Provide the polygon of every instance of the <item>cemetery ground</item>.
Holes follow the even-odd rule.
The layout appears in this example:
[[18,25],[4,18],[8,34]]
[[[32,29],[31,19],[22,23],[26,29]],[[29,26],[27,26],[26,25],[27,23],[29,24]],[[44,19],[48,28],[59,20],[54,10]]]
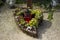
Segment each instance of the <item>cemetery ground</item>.
[[39,32],[38,31],[39,38],[38,39],[36,38],[30,37],[30,36],[23,33],[19,28],[15,22],[14,15],[13,17],[14,12],[13,14],[14,9],[10,9],[7,7],[3,7],[2,9],[1,7],[0,14],[0,40],[60,40],[60,17],[59,19],[60,15],[60,12],[54,12],[53,18],[54,17],[51,23],[49,20],[48,22],[47,18],[48,14],[46,13],[44,13],[44,20],[42,24],[41,25],[38,30]]

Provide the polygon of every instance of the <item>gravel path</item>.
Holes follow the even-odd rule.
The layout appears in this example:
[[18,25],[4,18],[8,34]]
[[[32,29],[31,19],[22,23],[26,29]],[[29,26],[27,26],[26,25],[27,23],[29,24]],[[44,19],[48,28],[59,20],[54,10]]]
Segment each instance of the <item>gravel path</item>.
[[6,8],[8,7],[3,7],[2,10],[2,12],[0,12],[0,40],[60,40],[60,20],[59,16],[60,18],[60,13],[58,12],[56,13],[55,11],[54,16],[54,20],[53,18],[52,22],[47,21],[46,16],[47,18],[47,14],[45,12],[44,15],[45,16],[44,19],[45,19],[42,24],[44,25],[40,25],[42,26],[38,29],[39,31],[38,35],[39,33],[39,39],[34,38],[27,35],[22,32],[17,26],[14,20],[13,12],[12,11],[14,10],[10,9]]
[[40,30],[39,33],[39,38],[43,40],[60,40],[60,17],[59,19],[60,15],[60,12],[55,12],[54,15],[54,20],[53,18],[52,22],[47,21],[47,16],[46,18],[47,14],[44,14],[44,15],[45,19],[44,17],[45,20],[39,29]]

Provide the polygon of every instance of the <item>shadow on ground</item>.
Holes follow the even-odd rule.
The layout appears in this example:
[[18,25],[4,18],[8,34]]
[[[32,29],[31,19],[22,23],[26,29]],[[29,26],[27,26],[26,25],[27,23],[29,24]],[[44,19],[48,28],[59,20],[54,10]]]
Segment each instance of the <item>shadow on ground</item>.
[[44,34],[48,28],[50,28],[52,24],[50,21],[44,20],[38,29],[38,35],[39,39],[42,39],[42,34]]

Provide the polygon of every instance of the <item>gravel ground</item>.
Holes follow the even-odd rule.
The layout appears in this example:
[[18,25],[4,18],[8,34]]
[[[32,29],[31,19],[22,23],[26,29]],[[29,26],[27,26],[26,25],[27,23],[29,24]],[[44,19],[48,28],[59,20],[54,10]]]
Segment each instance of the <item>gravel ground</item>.
[[53,18],[52,22],[47,21],[47,13],[44,13],[44,20],[42,24],[39,28],[38,31],[39,29],[38,36],[39,34],[39,39],[31,37],[23,33],[18,27],[15,22],[13,14],[13,9],[9,9],[8,7],[3,7],[0,13],[0,40],[60,40],[60,17],[59,19],[60,15],[60,12],[55,12],[54,15],[54,20]]

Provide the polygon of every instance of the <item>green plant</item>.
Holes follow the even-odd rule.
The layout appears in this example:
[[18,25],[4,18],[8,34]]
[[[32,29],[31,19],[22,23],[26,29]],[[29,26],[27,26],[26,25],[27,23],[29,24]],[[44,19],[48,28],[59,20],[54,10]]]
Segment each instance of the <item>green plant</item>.
[[53,12],[51,2],[52,4],[52,0],[32,0],[33,4],[41,7],[42,8],[46,10],[48,10],[48,19],[51,20],[53,19]]
[[25,3],[25,0],[16,0],[16,4],[20,4]]
[[2,0],[0,0],[0,5],[3,3]]
[[3,1],[1,0],[0,1],[0,7],[4,5]]
[[48,13],[48,17],[47,20],[48,18],[50,22],[53,18],[53,14],[54,10],[51,11],[49,11]]

